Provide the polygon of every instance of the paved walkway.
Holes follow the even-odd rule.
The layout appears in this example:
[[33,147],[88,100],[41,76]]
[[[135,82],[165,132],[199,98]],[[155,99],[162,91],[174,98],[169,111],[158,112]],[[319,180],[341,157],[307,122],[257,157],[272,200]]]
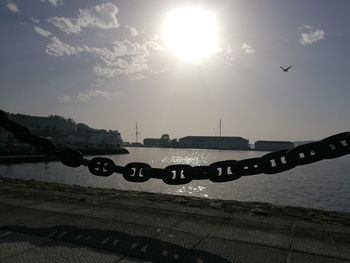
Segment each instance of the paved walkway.
[[0,185],[0,262],[118,262],[122,263],[133,262],[192,262],[197,263],[216,262],[283,262],[287,263],[298,262],[331,262],[335,263],[350,262],[350,227],[339,226],[320,223],[316,224],[294,219],[284,219],[268,216],[247,215],[235,213],[226,213],[216,209],[184,205],[165,200],[157,201],[110,192],[102,196],[79,192],[64,192],[41,189],[19,188]]

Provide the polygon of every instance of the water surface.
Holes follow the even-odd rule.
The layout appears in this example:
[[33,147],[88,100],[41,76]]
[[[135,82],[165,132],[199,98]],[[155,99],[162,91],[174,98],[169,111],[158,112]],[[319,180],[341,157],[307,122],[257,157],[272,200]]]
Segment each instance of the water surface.
[[[304,166],[297,167],[292,170],[278,174],[270,175],[263,174],[254,176],[242,177],[236,181],[224,183],[215,183],[203,180],[199,181],[194,181],[186,185],[176,186],[167,185],[160,180],[152,179],[144,183],[132,183],[125,181],[121,175],[115,174],[107,178],[92,176],[86,167],[71,168],[65,166],[58,162],[52,162],[46,166],[42,163],[31,163],[0,166],[0,176],[12,178],[33,179],[43,181],[55,182],[73,185],[90,186],[119,189],[194,196],[209,198],[234,200],[267,202],[275,204],[317,208],[350,212],[350,156],[345,156],[337,159],[327,160]],[[104,156],[114,160],[116,164],[124,165],[130,162],[147,162],[153,167],[164,167],[168,165],[181,163],[193,165],[205,165],[216,161],[232,159],[237,160],[262,156],[266,152],[185,149],[139,148],[128,148],[131,154]]]

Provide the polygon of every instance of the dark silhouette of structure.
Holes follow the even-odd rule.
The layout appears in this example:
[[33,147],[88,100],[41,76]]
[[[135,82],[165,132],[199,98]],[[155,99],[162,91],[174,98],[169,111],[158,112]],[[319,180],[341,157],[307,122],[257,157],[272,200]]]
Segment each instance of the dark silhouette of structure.
[[240,150],[248,150],[249,148],[249,141],[241,137],[211,136],[185,136],[187,137],[180,138],[179,141],[179,146],[182,148],[192,148],[213,149],[217,149]]
[[294,145],[292,142],[286,141],[265,141],[261,140],[255,142],[255,150],[264,151],[276,151],[281,150],[290,149],[294,147]]

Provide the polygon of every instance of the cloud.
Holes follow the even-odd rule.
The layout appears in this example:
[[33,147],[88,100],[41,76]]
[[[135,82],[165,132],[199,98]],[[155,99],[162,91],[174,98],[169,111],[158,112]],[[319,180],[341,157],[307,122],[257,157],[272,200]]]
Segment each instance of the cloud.
[[37,24],[40,23],[40,20],[33,17],[29,17],[29,18],[32,22]]
[[47,45],[45,52],[50,55],[58,57],[66,55],[76,55],[79,53],[77,49],[74,47],[61,41],[58,37],[52,36],[50,39],[51,42]]
[[9,2],[6,6],[11,12],[16,13],[21,13],[21,12],[16,4],[15,4],[11,2]]
[[43,2],[47,2],[49,3],[55,7],[57,7],[59,5],[63,5],[64,3],[64,1],[62,0],[40,0]]
[[70,96],[65,95],[63,96],[58,98],[59,102],[62,103],[70,103],[71,101],[71,100]]
[[33,30],[40,35],[45,36],[43,37],[48,37],[52,35],[52,33],[41,28],[37,26],[35,26],[34,25]]
[[112,97],[117,96],[121,93],[117,92],[115,92],[100,90],[90,90],[90,91],[85,93],[81,92],[79,92],[77,96],[78,100],[85,101],[89,100],[92,97]]
[[134,37],[138,35],[139,34],[136,28],[128,25],[126,25],[125,28],[129,29],[131,36]]
[[91,54],[95,55],[97,57],[102,61],[104,65],[98,65],[94,67],[94,71],[97,76],[105,78],[112,78],[116,76],[122,74],[131,76],[135,79],[139,79],[142,78],[141,72],[149,70],[148,63],[149,57],[155,52],[159,51],[161,48],[158,44],[152,41],[147,41],[143,44],[137,43],[133,43],[127,40],[115,42],[112,50],[107,49],[95,48],[89,48],[85,47],[85,50]]
[[242,49],[244,53],[249,54],[254,54],[256,52],[251,46],[246,43],[243,43],[241,47],[241,49]]
[[309,25],[301,25],[301,26],[297,28],[300,30],[311,30],[315,28]]
[[114,42],[112,48],[91,47],[87,45],[77,46],[72,46],[63,42],[57,36],[52,36],[49,43],[46,48],[46,53],[50,55],[58,57],[65,56],[77,55],[82,53],[86,53],[98,59],[98,61],[93,70],[98,77],[105,78],[112,78],[118,75],[127,75],[133,78],[141,78],[141,72],[149,70],[148,65],[148,61],[152,54],[153,54],[161,49],[160,45],[153,41],[148,40],[143,43],[131,42],[128,40],[118,41]]
[[307,32],[303,32],[301,33],[301,37],[299,40],[300,44],[305,45],[314,43],[322,40],[325,39],[325,31],[320,29],[317,29],[309,25],[303,25],[297,29],[304,31],[308,31]]
[[68,34],[73,33],[80,33],[82,30],[82,28],[101,28],[103,29],[118,28],[119,24],[116,16],[118,12],[118,7],[111,3],[105,3],[100,5],[97,5],[89,9],[79,9],[78,12],[77,18],[57,17],[52,17],[48,19],[48,23],[49,22],[64,32]]
[[222,53],[223,57],[228,63],[231,66],[235,59],[235,56],[238,51],[232,50],[234,49],[230,46],[227,46],[223,51]]

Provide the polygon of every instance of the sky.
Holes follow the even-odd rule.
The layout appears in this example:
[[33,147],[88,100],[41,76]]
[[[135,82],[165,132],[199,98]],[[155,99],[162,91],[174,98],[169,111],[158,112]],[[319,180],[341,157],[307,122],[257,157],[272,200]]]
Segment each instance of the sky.
[[[72,118],[76,121],[85,123],[94,128],[115,129],[120,131],[124,141],[134,141],[136,121],[140,132],[139,139],[150,137],[157,138],[167,132],[171,138],[179,138],[190,135],[219,135],[219,120],[222,119],[222,135],[246,137],[252,143],[257,140],[318,140],[333,134],[350,130],[349,114],[350,106],[350,56],[348,50],[350,46],[350,1],[346,0],[260,0],[173,1],[161,0],[30,0],[0,0],[0,108],[8,112],[44,116],[55,114]],[[279,66],[293,66],[288,72],[283,72]],[[167,25],[168,17],[173,17],[171,26]],[[210,16],[198,16],[198,10]],[[181,10],[185,10],[190,17],[184,17]]]

